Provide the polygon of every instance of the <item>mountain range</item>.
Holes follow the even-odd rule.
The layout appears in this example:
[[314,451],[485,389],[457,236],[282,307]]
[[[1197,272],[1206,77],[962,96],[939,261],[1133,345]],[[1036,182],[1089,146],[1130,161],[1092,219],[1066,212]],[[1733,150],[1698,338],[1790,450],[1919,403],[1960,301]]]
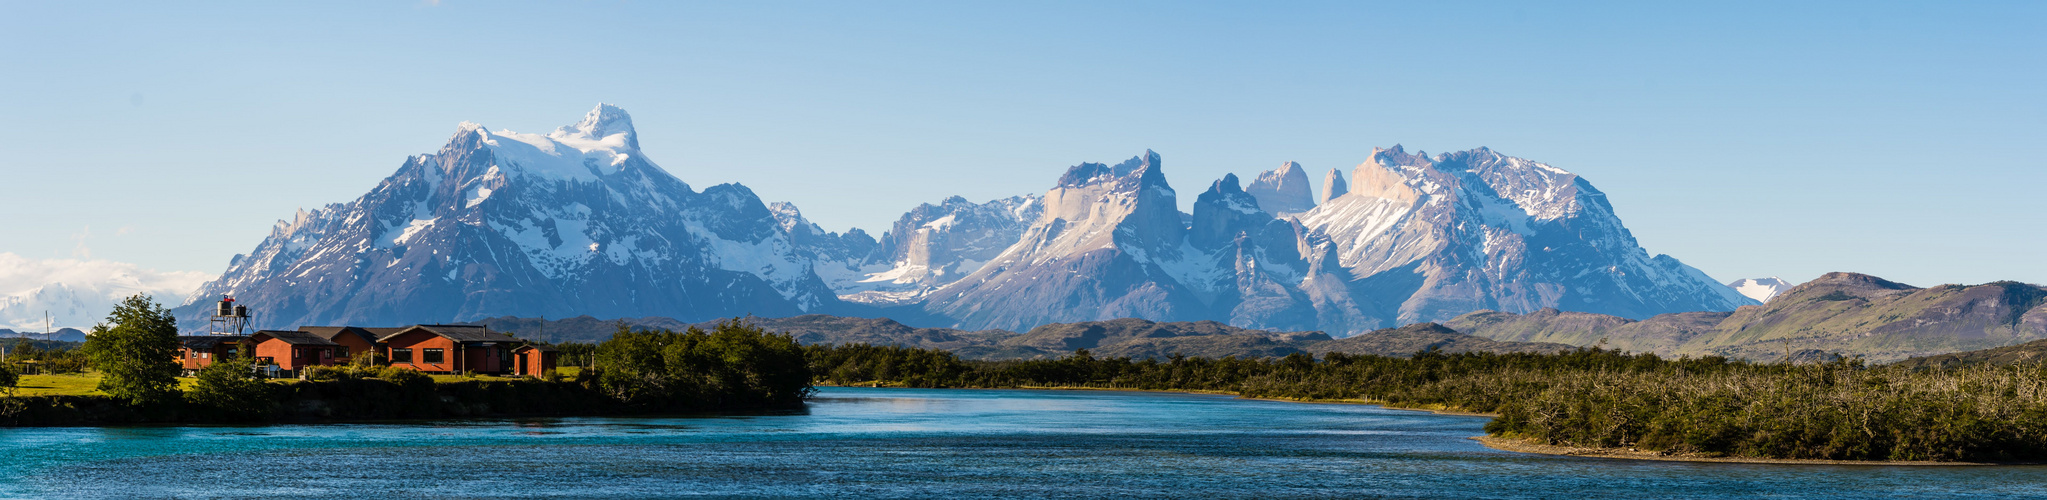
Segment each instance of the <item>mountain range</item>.
[[[1133,318],[1042,325],[1024,332],[913,327],[887,318],[861,318],[813,314],[782,318],[744,318],[746,322],[771,331],[788,333],[803,344],[844,344],[859,343],[947,350],[966,359],[996,360],[1057,358],[1085,348],[1097,356],[1164,360],[1176,355],[1216,359],[1231,355],[1242,358],[1281,357],[1299,352],[1319,356],[1334,352],[1404,357],[1426,349],[1449,353],[1474,352],[1554,352],[1573,349],[1569,344],[1499,341],[1468,335],[1431,323],[1384,329],[1335,340],[1320,331],[1283,332],[1240,328],[1212,321],[1184,322],[1157,322]],[[525,337],[554,341],[597,342],[610,337],[621,325],[636,329],[710,328],[715,322],[691,324],[667,318],[639,318],[607,321],[585,316],[556,320],[505,317],[485,319],[474,323]]]
[[1761,305],[1745,306],[1729,312],[1702,311],[1660,315],[1638,321],[1617,316],[1545,309],[1523,314],[1480,310],[1446,321],[1445,325],[1461,332],[1497,340],[1551,342],[1580,346],[1605,345],[1612,348],[1669,355],[1715,355],[1754,360],[1798,358],[1804,352],[1859,354],[1871,362],[1887,362],[1913,357],[1995,348],[2047,338],[2047,288],[2016,282],[1996,282],[1974,286],[1948,285],[1920,288],[1857,273],[1831,273],[1792,288]]
[[357,200],[298,212],[192,296],[177,312],[188,329],[202,325],[210,302],[227,295],[252,306],[258,326],[448,322],[498,317],[668,317],[687,322],[734,316],[782,317],[812,314],[897,318],[913,324],[967,330],[1029,331],[1041,325],[1135,318],[1165,322],[1215,322],[1241,328],[1323,332],[1344,337],[1401,325],[1448,320],[1479,309],[1528,313],[1550,308],[1636,319],[1689,311],[1726,311],[1758,303],[1669,256],[1648,254],[1634,239],[1598,189],[1567,170],[1481,148],[1435,156],[1379,147],[1347,175],[1331,169],[1319,196],[1308,186],[1305,168],[1289,161],[1246,185],[1233,175],[1211,181],[1183,213],[1160,154],[1148,151],[1123,162],[1072,165],[1045,191],[976,203],[956,197],[914,207],[879,237],[857,229],[836,234],[809,222],[793,203],[768,203],[738,183],[695,189],[644,154],[627,112],[602,104],[577,122],[545,134],[520,133],[464,123],[439,151],[407,158],[397,171]]
[[208,279],[205,274],[194,272],[161,272],[126,263],[91,259],[33,259],[10,253],[0,253],[0,328],[40,332],[53,327],[87,327],[104,321],[114,305],[131,296],[139,294],[149,296],[161,304],[174,305],[184,303],[194,288]]

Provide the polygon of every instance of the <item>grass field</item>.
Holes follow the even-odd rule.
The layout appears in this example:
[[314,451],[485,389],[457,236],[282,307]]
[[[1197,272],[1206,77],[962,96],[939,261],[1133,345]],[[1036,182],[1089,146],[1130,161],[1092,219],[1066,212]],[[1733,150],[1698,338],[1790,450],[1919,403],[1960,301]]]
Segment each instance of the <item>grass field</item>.
[[[80,374],[34,375],[22,375],[17,385],[16,396],[67,395],[106,395],[96,389],[101,377],[97,373],[88,371]],[[502,377],[484,376],[470,377],[451,375],[432,375],[432,379],[437,382],[456,382],[470,380],[514,380],[522,377]],[[181,378],[179,380],[181,389],[190,391],[196,383],[196,378]],[[563,376],[573,378],[581,369],[577,367],[563,367],[558,369]],[[274,382],[289,383],[291,379],[281,379]]]
[[[76,374],[38,375],[25,375],[20,377],[16,394],[21,396],[60,395],[106,395],[96,388],[101,378],[99,374],[91,372]],[[189,390],[197,383],[195,378],[178,378],[181,389]]]

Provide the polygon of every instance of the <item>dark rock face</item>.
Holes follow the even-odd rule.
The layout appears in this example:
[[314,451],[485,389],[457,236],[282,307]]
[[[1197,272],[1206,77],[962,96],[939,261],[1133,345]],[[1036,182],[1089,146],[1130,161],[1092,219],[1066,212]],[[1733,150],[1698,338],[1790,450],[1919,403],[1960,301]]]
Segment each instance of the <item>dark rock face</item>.
[[[509,315],[708,318],[746,312],[788,315],[839,302],[817,277],[769,208],[744,186],[726,184],[696,192],[640,154],[628,116],[613,106],[600,106],[579,123],[547,135],[510,133],[467,124],[437,153],[410,157],[400,169],[360,199],[311,211],[279,223],[253,253],[235,258],[221,278],[203,286],[196,297],[232,295],[255,309],[257,327],[286,327],[303,324],[397,324],[459,321]],[[178,308],[179,317],[189,325],[204,319],[204,303]]]

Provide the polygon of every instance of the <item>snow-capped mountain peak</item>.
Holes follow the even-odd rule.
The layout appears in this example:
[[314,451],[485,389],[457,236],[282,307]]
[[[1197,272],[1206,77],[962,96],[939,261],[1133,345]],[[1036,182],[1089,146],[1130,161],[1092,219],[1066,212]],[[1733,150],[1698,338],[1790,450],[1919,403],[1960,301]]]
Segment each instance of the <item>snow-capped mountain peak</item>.
[[587,113],[582,121],[572,125],[561,127],[548,135],[551,138],[564,141],[583,141],[600,143],[613,142],[622,147],[638,150],[639,145],[630,115],[623,109],[613,105],[600,103],[597,107]]
[[1727,286],[1745,296],[1760,302],[1766,303],[1776,296],[1796,286],[1774,276],[1767,278],[1757,278],[1743,279],[1728,283]]
[[[545,135],[496,130],[466,122],[440,151],[411,157],[397,171],[359,199],[302,213],[279,225],[250,255],[236,257],[222,277],[207,284],[200,295],[231,294],[263,311],[257,322],[265,328],[336,322],[375,324],[467,320],[499,315],[667,316],[708,319],[735,311],[765,314],[804,312],[837,301],[812,270],[812,259],[801,252],[796,229],[814,229],[791,206],[770,208],[745,186],[724,184],[696,192],[640,154],[629,116],[616,106],[600,105],[577,123]],[[194,302],[180,311],[188,321],[202,314]]]

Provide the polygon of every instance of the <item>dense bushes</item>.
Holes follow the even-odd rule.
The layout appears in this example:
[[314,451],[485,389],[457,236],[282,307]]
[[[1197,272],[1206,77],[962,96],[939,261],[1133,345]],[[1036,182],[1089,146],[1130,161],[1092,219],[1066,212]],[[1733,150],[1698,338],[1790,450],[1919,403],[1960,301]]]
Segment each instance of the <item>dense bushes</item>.
[[708,332],[693,327],[681,333],[666,330],[636,331],[623,327],[610,339],[595,347],[596,381],[606,394],[631,406],[653,409],[682,409],[760,407],[799,405],[811,392],[811,373],[802,348],[789,336],[766,333],[758,327],[734,319],[720,323]]
[[270,416],[275,406],[274,392],[269,384],[253,375],[254,362],[246,357],[239,356],[218,361],[198,371],[195,388],[185,394],[187,401],[215,412],[221,420],[236,421],[264,420]]
[[2036,366],[1977,367],[1944,371],[1865,366],[1855,360],[1813,365],[1753,364],[1720,358],[1674,359],[1593,349],[1558,354],[1420,353],[1410,358],[1332,354],[1319,361],[1302,354],[1272,360],[1175,358],[1166,361],[1094,358],[1083,350],[1063,359],[1003,362],[965,362],[940,351],[852,345],[809,347],[813,370],[829,383],[872,383],[926,387],[1069,387],[1227,391],[1250,397],[1371,400],[1397,406],[1452,409],[1499,414],[1486,428],[1489,433],[1558,445],[1631,448],[1679,453],[1749,457],[1861,460],[2047,460],[2047,368]]

